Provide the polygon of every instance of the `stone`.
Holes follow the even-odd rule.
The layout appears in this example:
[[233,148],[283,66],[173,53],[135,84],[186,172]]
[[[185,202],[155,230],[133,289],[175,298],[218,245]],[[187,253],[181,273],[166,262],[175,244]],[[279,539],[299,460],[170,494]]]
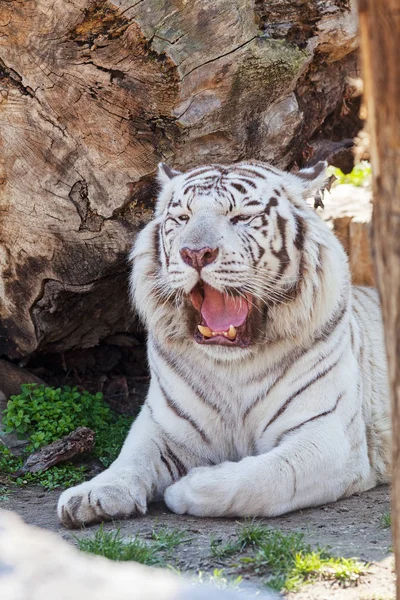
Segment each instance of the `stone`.
[[[88,555],[80,552],[53,533],[26,525],[12,512],[0,511],[0,597],[5,600],[76,600],[87,598],[94,600],[236,600],[247,600],[255,594],[250,594],[219,590],[211,586],[194,586],[185,579],[165,570],[148,567],[132,562],[120,563],[111,561],[102,557]],[[271,600],[277,596],[265,592],[256,596],[261,600]]]

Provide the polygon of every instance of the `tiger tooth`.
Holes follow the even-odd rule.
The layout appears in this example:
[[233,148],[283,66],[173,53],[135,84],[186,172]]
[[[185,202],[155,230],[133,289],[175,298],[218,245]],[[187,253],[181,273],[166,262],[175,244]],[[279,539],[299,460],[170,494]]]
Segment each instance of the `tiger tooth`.
[[232,340],[236,338],[236,328],[232,325],[231,324],[227,333],[227,337]]
[[213,333],[209,327],[198,325],[198,329],[201,334],[205,337],[209,338],[212,337]]

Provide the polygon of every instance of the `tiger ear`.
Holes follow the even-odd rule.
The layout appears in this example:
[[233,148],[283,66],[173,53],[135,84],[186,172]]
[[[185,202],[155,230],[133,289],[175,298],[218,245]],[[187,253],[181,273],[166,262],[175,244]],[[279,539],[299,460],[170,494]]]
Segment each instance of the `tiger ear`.
[[181,172],[171,168],[166,164],[162,162],[158,164],[157,178],[160,185],[162,187],[168,183],[172,179],[177,176],[181,174]]
[[315,165],[303,169],[294,174],[295,176],[301,180],[301,183],[303,192],[302,194],[304,199],[310,198],[312,196],[317,192],[324,187],[325,182],[328,177],[326,170],[328,163],[325,161],[318,161]]

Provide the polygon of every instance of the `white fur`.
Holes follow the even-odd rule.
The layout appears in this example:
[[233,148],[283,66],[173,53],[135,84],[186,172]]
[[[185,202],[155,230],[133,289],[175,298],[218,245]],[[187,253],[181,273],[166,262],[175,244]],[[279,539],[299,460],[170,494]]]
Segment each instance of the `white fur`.
[[[390,423],[388,386],[380,310],[376,292],[367,288],[351,288],[347,260],[340,243],[304,200],[324,181],[325,173],[318,168],[312,181],[308,172],[294,176],[260,163],[245,163],[228,167],[210,166],[206,173],[203,167],[185,174],[161,172],[162,186],[154,220],[139,234],[132,252],[132,295],[137,309],[149,331],[148,354],[152,377],[148,397],[126,440],[118,459],[105,471],[90,481],[63,492],[57,509],[62,523],[72,526],[115,517],[143,514],[149,502],[163,496],[171,511],[202,516],[272,516],[308,506],[329,502],[367,489],[390,479]],[[201,278],[219,291],[235,284],[253,292],[255,305],[252,313],[258,324],[253,344],[244,349],[196,344],[187,316],[189,307],[187,295],[199,279],[197,271],[183,262],[178,252],[183,245],[219,246],[218,260],[202,269]],[[236,207],[228,213],[228,197],[220,183],[227,187],[240,179],[239,170],[253,172],[256,187],[246,184],[246,193],[234,192]],[[273,197],[264,231],[250,229],[261,222],[255,207],[244,207],[251,199],[267,205]],[[266,252],[256,265],[245,239],[249,231]],[[233,224],[232,218],[239,213],[255,217],[251,223]],[[190,220],[180,223],[178,216],[188,213],[187,200],[191,199]],[[182,193],[190,177],[196,186],[186,196]],[[282,259],[283,235],[286,241],[287,258]],[[216,183],[208,190],[203,186],[212,179]],[[299,234],[302,223],[305,228],[304,240]],[[230,275],[220,273],[229,264]]]

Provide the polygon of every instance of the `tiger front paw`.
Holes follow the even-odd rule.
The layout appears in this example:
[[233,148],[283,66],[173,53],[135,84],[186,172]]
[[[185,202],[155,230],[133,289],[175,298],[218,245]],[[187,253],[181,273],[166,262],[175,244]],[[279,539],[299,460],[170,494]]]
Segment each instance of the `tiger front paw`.
[[196,516],[210,517],[227,516],[235,512],[235,500],[236,486],[230,476],[234,468],[230,462],[212,467],[201,467],[193,469],[189,474],[170,486],[166,489],[164,499],[169,509],[178,514],[190,514]]
[[125,518],[138,515],[143,515],[146,511],[146,496],[145,489],[138,485],[134,489],[130,489],[118,480],[114,484],[112,481],[100,482],[93,480],[65,490],[60,497],[57,508],[59,520],[66,528],[75,528],[104,521]]

